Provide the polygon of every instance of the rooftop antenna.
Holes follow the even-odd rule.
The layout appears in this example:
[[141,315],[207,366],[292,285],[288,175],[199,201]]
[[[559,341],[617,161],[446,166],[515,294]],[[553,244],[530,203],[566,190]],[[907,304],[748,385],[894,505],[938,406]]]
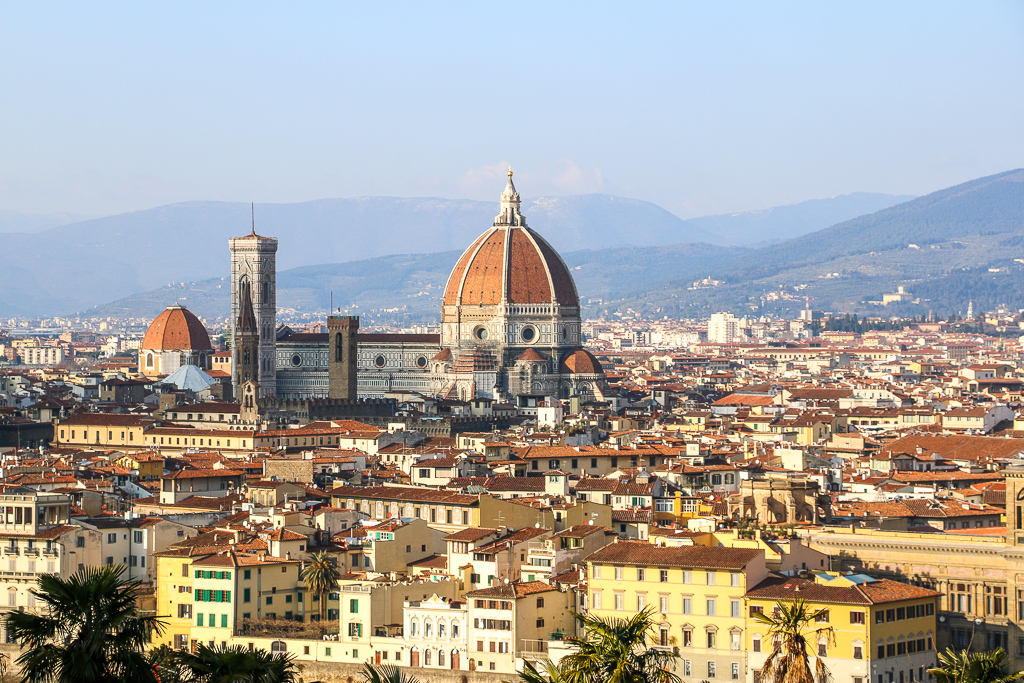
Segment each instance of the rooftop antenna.
[[254,202],[252,202],[251,205],[252,224],[252,228],[251,235],[255,236],[256,235],[255,230],[254,209]]

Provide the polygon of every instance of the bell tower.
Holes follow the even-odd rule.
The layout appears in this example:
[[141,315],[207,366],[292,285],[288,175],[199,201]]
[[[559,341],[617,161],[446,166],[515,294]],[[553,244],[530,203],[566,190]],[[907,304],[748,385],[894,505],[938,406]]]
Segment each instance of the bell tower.
[[[242,312],[242,295],[243,283],[248,292],[256,325],[257,343],[256,363],[257,376],[253,379],[259,383],[261,396],[276,396],[276,256],[278,239],[255,234],[253,211],[253,226],[250,235],[230,238],[232,302],[232,367],[237,367],[240,361],[237,342],[237,322]],[[240,385],[233,382],[233,390],[236,397],[240,395]]]
[[239,317],[235,321],[232,348],[235,359],[232,377],[236,400],[241,400],[244,384],[252,382],[258,386],[259,362],[259,346],[258,323],[254,314],[250,291],[250,284],[246,278],[240,283],[241,297]]
[[358,351],[357,334],[359,327],[359,316],[329,316],[327,325],[329,342],[328,355],[328,397],[334,399],[356,399],[358,382],[357,371],[357,359]]
[[1012,467],[1004,469],[1006,488],[1006,516],[1007,526],[1006,541],[1008,547],[1024,551],[1024,468]]

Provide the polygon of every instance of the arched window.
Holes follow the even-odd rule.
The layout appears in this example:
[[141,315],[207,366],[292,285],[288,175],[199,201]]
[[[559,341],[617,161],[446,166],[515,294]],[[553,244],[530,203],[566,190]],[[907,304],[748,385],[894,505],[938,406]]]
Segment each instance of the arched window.
[[154,367],[153,366],[153,354],[147,354],[146,362],[146,366],[150,368]]
[[445,651],[438,649],[438,656],[437,660],[438,666],[445,667]]
[[424,650],[423,654],[424,658],[424,666],[430,666],[432,662],[432,650],[428,648]]
[[[438,638],[446,638],[446,624],[441,621],[438,625]],[[442,663],[439,659],[439,663]]]
[[428,638],[432,637],[433,633],[433,626],[432,622],[427,621],[424,625],[424,638]]
[[248,366],[251,362],[251,357],[250,350],[245,348],[243,356],[244,357],[243,364]]
[[414,637],[418,635],[419,625],[417,621],[413,620],[410,624],[410,635]]
[[272,643],[271,649],[271,653],[273,657],[279,658],[284,657],[287,652],[287,647],[285,641],[277,640]]

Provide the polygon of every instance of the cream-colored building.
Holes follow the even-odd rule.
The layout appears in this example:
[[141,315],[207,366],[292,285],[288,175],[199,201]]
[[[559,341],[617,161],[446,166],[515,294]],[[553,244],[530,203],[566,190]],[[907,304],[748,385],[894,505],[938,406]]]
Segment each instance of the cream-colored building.
[[608,618],[626,618],[643,609],[652,608],[656,619],[654,648],[678,649],[680,655],[675,671],[686,683],[720,678],[738,680],[745,676],[744,632],[746,627],[744,594],[769,576],[764,551],[756,548],[734,548],[699,546],[661,546],[635,541],[621,541],[603,548],[587,558],[589,582],[588,614]]

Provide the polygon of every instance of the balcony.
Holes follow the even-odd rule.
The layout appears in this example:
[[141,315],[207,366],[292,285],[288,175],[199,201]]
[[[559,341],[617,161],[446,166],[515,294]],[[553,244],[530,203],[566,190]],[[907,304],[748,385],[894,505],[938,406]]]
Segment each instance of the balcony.
[[26,556],[39,556],[40,552],[39,548],[25,548],[23,554]]
[[16,547],[4,546],[3,549],[3,555],[20,555],[20,549]]

